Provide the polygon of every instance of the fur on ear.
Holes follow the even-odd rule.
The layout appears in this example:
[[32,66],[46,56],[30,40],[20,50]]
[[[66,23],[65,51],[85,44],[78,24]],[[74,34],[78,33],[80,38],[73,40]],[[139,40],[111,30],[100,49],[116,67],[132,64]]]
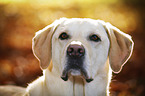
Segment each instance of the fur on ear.
[[51,48],[51,40],[54,33],[57,28],[66,18],[60,18],[62,19],[57,20],[50,25],[47,26],[41,30],[37,32],[36,33],[33,39],[32,40],[32,49],[33,53],[38,60],[40,61],[40,65],[42,69],[46,69],[48,67],[52,57]]
[[134,43],[132,39],[131,40],[131,36],[125,33],[124,33],[115,27],[110,24],[111,23],[106,23],[105,26],[107,30],[106,30],[108,34],[108,36],[110,40],[110,44],[109,57],[109,62],[112,69],[114,73],[119,73],[121,70],[123,66],[128,60],[132,54]]

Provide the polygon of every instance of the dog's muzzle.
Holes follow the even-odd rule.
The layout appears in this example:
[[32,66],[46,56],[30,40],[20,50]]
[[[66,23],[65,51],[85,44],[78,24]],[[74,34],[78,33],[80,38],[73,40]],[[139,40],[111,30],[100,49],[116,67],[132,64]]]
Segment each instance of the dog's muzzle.
[[85,54],[85,49],[82,44],[78,44],[72,43],[68,46],[67,51],[67,62],[66,66],[63,71],[61,78],[65,81],[67,81],[70,74],[73,76],[83,76],[83,78],[87,81],[85,82],[90,82],[94,79],[90,78],[89,77],[85,69],[84,70],[84,66],[83,62],[84,64]]

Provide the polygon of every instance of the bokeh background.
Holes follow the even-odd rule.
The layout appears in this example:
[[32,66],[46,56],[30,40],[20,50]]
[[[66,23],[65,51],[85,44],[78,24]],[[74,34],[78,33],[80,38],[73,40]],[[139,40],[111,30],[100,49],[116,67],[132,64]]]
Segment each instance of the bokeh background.
[[145,55],[145,0],[0,0],[0,85],[5,85],[9,84],[12,85],[17,85],[26,87],[28,83],[32,82],[34,80],[38,77],[42,75],[42,71],[39,67],[39,63],[37,59],[33,56],[31,48],[31,42],[33,35],[34,37],[35,32],[41,29],[55,20],[64,17],[72,18],[72,17],[100,19],[111,23],[118,28],[126,33],[131,34],[135,44],[134,51],[131,58],[124,67],[120,74],[114,74],[110,88],[112,96],[145,96]]

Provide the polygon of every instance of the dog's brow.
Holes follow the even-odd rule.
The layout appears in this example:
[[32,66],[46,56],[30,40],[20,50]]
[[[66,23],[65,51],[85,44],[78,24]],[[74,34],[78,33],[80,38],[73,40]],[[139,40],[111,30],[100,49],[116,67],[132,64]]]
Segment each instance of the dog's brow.
[[79,41],[72,41],[71,44],[74,44],[81,45],[83,44]]

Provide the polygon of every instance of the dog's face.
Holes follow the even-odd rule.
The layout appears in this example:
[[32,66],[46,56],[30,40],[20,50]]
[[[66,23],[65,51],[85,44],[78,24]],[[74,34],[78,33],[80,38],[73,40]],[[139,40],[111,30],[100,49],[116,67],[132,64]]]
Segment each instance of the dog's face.
[[87,82],[91,81],[97,73],[97,72],[99,69],[104,67],[106,61],[108,56],[109,46],[110,46],[109,39],[107,33],[102,24],[98,23],[100,22],[93,23],[89,20],[71,19],[72,20],[68,20],[59,25],[55,31],[52,38],[52,58],[53,64],[62,75],[61,77],[65,80],[67,80],[69,76],[81,76],[86,79]]
[[63,18],[63,19],[58,20],[36,33],[35,38],[34,36],[32,44],[33,42],[32,48],[33,46],[33,52],[38,59],[39,59],[40,63],[42,69],[46,69],[48,66],[52,58],[52,70],[56,71],[60,76],[63,80],[67,81],[70,76],[80,76],[86,80],[88,82],[92,81],[99,72],[110,69],[106,69],[106,62],[108,58],[111,67],[113,71],[114,72],[119,73],[122,68],[122,67],[129,58],[132,52],[133,48],[133,42],[130,36],[122,32],[118,29],[110,24],[100,20],[86,19],[80,19],[76,18],[70,19]]

